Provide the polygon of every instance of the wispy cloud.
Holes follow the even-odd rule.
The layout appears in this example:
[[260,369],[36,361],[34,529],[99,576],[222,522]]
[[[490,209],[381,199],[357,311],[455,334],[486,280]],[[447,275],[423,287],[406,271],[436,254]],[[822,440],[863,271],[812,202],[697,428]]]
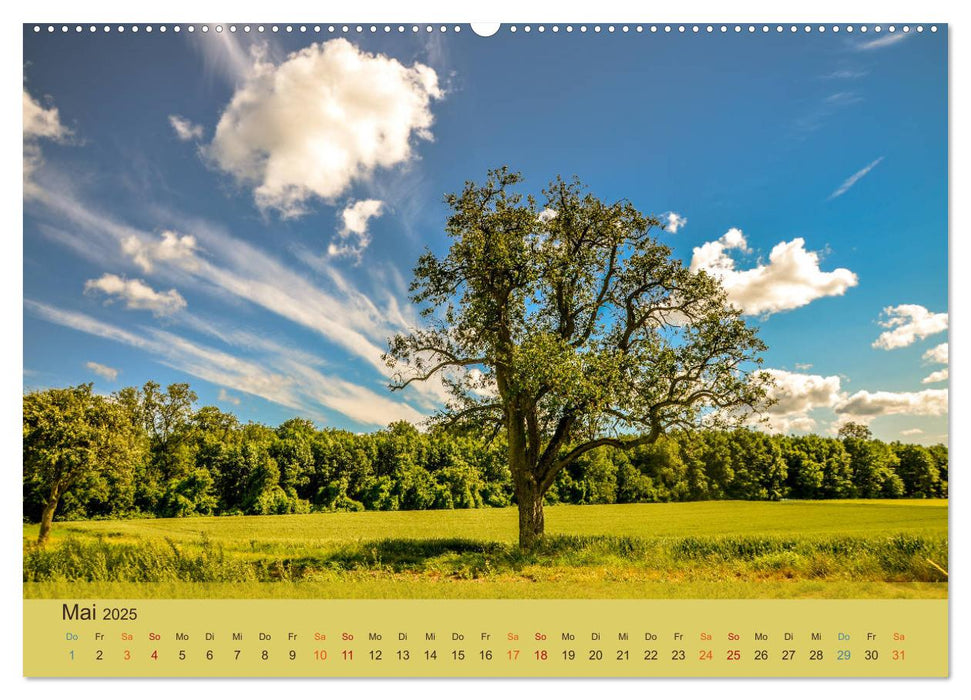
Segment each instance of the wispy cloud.
[[410,405],[351,382],[341,377],[325,374],[303,363],[299,354],[279,353],[246,358],[196,342],[169,331],[143,326],[133,332],[83,314],[28,299],[24,303],[26,310],[38,318],[85,333],[124,344],[144,351],[163,364],[221,387],[254,395],[302,413],[324,420],[319,411],[321,406],[342,414],[363,425],[385,425],[396,420],[420,421],[424,416]]
[[858,42],[854,44],[854,48],[859,51],[869,51],[894,45],[906,39],[911,34],[902,32],[899,32],[891,34],[889,33],[883,36]]
[[[400,306],[401,291],[394,293],[380,282],[369,294],[347,280],[327,258],[304,251],[300,258],[318,274],[314,282],[270,254],[232,234],[216,223],[164,209],[147,208],[164,230],[162,236],[120,222],[77,196],[66,179],[47,180],[33,204],[38,206],[37,214],[55,218],[57,224],[43,223],[39,228],[45,235],[66,246],[79,255],[98,264],[137,265],[143,272],[147,262],[155,278],[206,297],[231,303],[246,301],[304,328],[310,329],[356,358],[361,358],[383,378],[390,378],[390,371],[381,357],[389,337],[414,325],[416,315],[410,305]],[[415,383],[404,392],[431,410],[449,397],[439,381]],[[379,306],[372,298],[383,299]]]
[[169,115],[169,121],[178,139],[182,141],[189,141],[201,139],[204,134],[204,129],[201,125],[195,124],[189,120],[178,115]]
[[275,52],[275,47],[264,34],[258,38],[246,39],[247,34],[224,31],[219,33],[184,35],[191,46],[202,54],[203,64],[203,73],[211,78],[218,78],[231,85],[241,84],[251,73],[257,57]]
[[835,70],[819,77],[825,80],[855,80],[867,76],[870,71],[859,69],[844,68]]
[[217,400],[224,403],[229,403],[238,406],[241,402],[239,397],[233,395],[228,392],[223,388],[220,389],[218,393]]
[[[209,295],[215,293],[247,301],[317,333],[382,371],[387,370],[380,357],[385,339],[395,331],[386,322],[381,310],[364,294],[350,286],[329,290],[316,286],[298,272],[286,266],[276,258],[209,222],[167,211],[164,216],[192,234],[171,233],[170,242],[181,241],[181,245],[166,245],[166,238],[119,222],[74,196],[67,185],[44,187],[37,201],[58,218],[67,221],[71,226],[49,226],[43,229],[46,234],[93,262],[133,263],[143,270],[148,266],[156,276],[181,285],[192,286]],[[328,263],[317,261],[320,268],[329,269]],[[335,271],[330,281],[342,280]],[[200,247],[206,249],[205,257],[197,253]],[[191,235],[192,246],[184,242]]]
[[885,157],[881,156],[873,161],[869,164],[846,179],[828,198],[830,200],[837,198],[843,195],[882,161]]
[[851,105],[861,102],[863,98],[853,91],[846,90],[832,93],[827,95],[817,102],[812,109],[795,120],[794,127],[798,135],[805,136],[820,129],[829,119]]

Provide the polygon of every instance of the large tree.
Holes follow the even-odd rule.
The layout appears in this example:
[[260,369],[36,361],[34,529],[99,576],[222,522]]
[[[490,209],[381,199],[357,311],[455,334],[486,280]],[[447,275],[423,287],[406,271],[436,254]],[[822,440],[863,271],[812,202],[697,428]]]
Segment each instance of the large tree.
[[131,478],[134,465],[141,457],[135,431],[122,405],[114,399],[93,393],[91,383],[73,387],[30,392],[23,396],[23,481],[37,483],[43,491],[45,500],[37,543],[44,544],[49,536],[55,512],[62,497],[74,486],[85,478],[110,472],[117,478]]
[[522,176],[503,168],[491,171],[483,184],[467,182],[462,192],[445,196],[451,211],[446,227],[452,246],[443,258],[426,251],[417,264],[411,290],[427,321],[426,327],[392,338],[386,360],[395,373],[392,388],[402,388],[416,381],[440,380],[451,396],[437,422],[506,433],[509,461],[519,513],[520,546],[530,549],[544,533],[543,497],[563,468],[598,446],[626,449],[655,442],[667,429],[738,424],[765,400],[767,376],[757,370],[765,346],[728,300],[718,280],[702,271],[691,271],[651,234],[664,228],[658,218],[642,215],[629,201],[606,202],[590,194],[577,180],[554,179],[539,199],[516,192]]

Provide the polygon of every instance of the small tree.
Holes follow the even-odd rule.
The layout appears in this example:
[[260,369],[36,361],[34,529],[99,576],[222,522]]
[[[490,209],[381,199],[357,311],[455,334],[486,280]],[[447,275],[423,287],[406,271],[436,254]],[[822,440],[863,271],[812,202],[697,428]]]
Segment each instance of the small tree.
[[138,444],[131,423],[120,405],[107,397],[93,394],[92,384],[84,384],[74,387],[31,392],[23,396],[23,469],[25,481],[32,480],[41,484],[45,497],[37,543],[43,545],[48,538],[59,501],[71,487],[85,478],[110,471],[117,476],[130,476],[137,458]]
[[872,433],[870,429],[866,424],[849,421],[841,425],[838,431],[838,438],[843,441],[852,440],[857,440],[868,441],[873,439]]
[[428,327],[392,338],[385,359],[395,372],[392,389],[439,377],[452,398],[437,420],[446,425],[470,425],[479,431],[506,432],[509,464],[519,511],[520,546],[531,548],[544,533],[543,497],[563,468],[598,446],[625,449],[654,442],[669,428],[737,424],[765,399],[766,374],[755,371],[765,346],[728,301],[717,280],[702,271],[691,271],[650,233],[663,226],[657,218],[644,216],[627,201],[607,203],[586,192],[579,182],[556,178],[543,193],[542,205],[511,190],[523,178],[504,168],[491,172],[483,185],[468,182],[462,192],[445,197],[452,212],[445,228],[453,244],[444,259],[428,252],[419,259],[411,289],[414,303],[423,305]]

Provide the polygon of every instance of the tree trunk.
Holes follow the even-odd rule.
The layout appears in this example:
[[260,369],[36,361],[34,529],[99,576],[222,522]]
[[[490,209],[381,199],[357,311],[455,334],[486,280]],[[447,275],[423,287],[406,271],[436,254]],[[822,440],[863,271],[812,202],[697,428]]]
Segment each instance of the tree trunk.
[[38,545],[43,546],[47,541],[52,525],[53,518],[58,502],[57,496],[52,496],[47,502],[43,510],[40,526],[39,536],[37,542]]
[[517,495],[519,518],[519,545],[522,550],[530,550],[534,548],[542,537],[545,529],[543,502],[543,495],[534,485],[528,484],[520,488]]
[[535,464],[531,462],[528,454],[525,424],[525,420],[521,412],[511,410],[507,415],[508,459],[518,506],[519,518],[519,546],[524,551],[533,549],[544,533],[543,490],[537,482]]

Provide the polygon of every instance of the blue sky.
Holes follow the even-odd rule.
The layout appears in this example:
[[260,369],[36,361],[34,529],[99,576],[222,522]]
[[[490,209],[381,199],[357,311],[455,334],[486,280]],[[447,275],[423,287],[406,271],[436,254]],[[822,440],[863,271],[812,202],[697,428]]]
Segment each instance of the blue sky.
[[769,424],[778,431],[831,433],[841,420],[863,420],[882,438],[932,443],[947,440],[947,49],[945,33],[736,34],[508,32],[482,39],[471,32],[281,33],[34,33],[30,25],[24,32],[24,386],[32,388],[91,381],[105,393],[149,380],[190,382],[204,402],[271,425],[297,414],[357,432],[431,413],[442,397],[433,385],[391,395],[378,357],[389,335],[416,321],[406,293],[413,263],[424,248],[445,252],[443,194],[503,163],[522,171],[535,192],[556,174],[577,175],[602,199],[624,199],[675,224],[658,236],[685,262],[720,275],[731,297],[760,327],[778,389]]

